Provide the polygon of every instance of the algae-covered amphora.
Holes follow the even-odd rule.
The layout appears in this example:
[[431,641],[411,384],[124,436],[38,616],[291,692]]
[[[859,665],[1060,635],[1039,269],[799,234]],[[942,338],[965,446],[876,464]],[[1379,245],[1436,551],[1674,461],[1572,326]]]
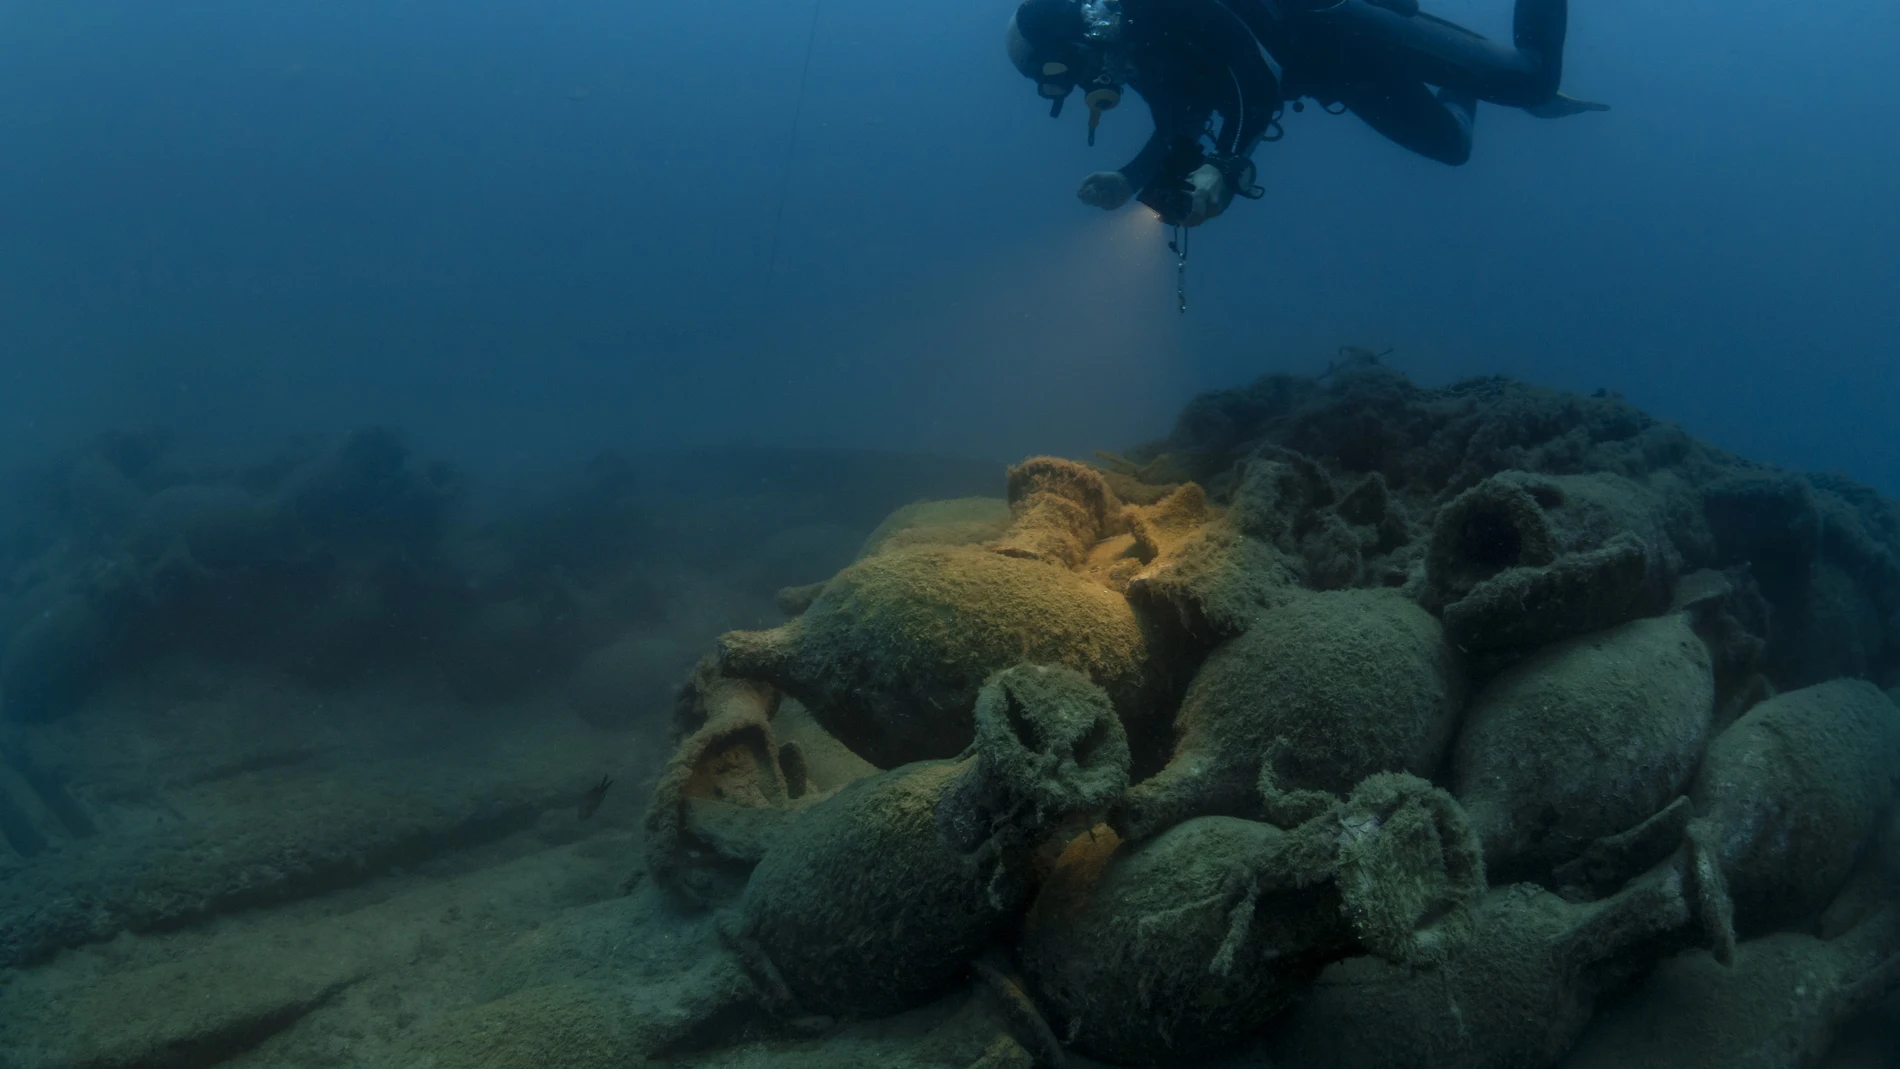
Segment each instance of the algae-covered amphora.
[[789,1016],[860,1017],[899,1012],[941,993],[963,975],[969,964],[1019,914],[1030,895],[1033,857],[1041,838],[1072,820],[1088,822],[1126,787],[1129,759],[1126,738],[1105,693],[1077,673],[1058,667],[1020,666],[999,673],[985,685],[976,707],[977,736],[969,754],[957,761],[917,762],[849,784],[792,823],[754,869],[728,930],[729,941],[751,970],[767,1006]]
[[1900,711],[1878,688],[1863,680],[1839,680],[1781,694],[1756,706],[1717,736],[1708,749],[1691,796],[1697,811],[1688,833],[1718,864],[1727,890],[1711,887],[1713,909],[1731,909],[1737,934],[1747,936],[1798,920],[1823,908],[1847,880],[1900,786]]
[[1072,841],[1042,888],[1024,924],[1020,958],[1032,992],[1058,1036],[1089,1055],[1124,1064],[1173,1064],[1208,1055],[1258,1032],[1332,960],[1369,951],[1405,961],[1429,957],[1441,932],[1426,923],[1452,914],[1484,885],[1475,843],[1449,796],[1406,774],[1369,777],[1352,795],[1289,831],[1259,822],[1219,816],[1191,819],[1150,840],[1126,845],[1106,827]]
[[1599,997],[1674,950],[1704,939],[1692,886],[1694,866],[1670,862],[1640,878],[1613,897],[1593,903],[1573,903],[1529,883],[1493,888],[1470,912],[1469,939],[1448,941],[1442,960],[1421,968],[1403,968],[1369,957],[1352,959],[1328,970],[1298,1007],[1273,1029],[1267,1041],[1277,1064],[1345,1069],[1540,1069],[1557,1064],[1587,1026]]
[[1484,479],[1438,510],[1426,563],[1429,599],[1439,606],[1452,641],[1474,654],[1512,650],[1523,651],[1661,611],[1667,604],[1682,560],[1669,533],[1669,505],[1664,496],[1642,483],[1606,472],[1561,476],[1508,470]]
[[1256,787],[1263,761],[1273,753],[1277,780],[1284,788],[1322,790],[1343,796],[1365,777],[1385,771],[1430,776],[1441,760],[1462,698],[1460,662],[1435,618],[1407,598],[1383,589],[1284,594],[1277,605],[1259,614],[1249,629],[1211,654],[1190,685],[1176,718],[1174,756],[1159,773],[1131,789],[1115,824],[1128,840],[1144,839],[1190,817],[1209,815],[1261,816]]
[[1008,469],[1006,489],[1012,520],[1009,527],[989,548],[1005,555],[1048,562],[1070,570],[1082,563],[1092,546],[1114,528],[1122,505],[1099,472],[1085,465],[1058,457],[1033,457]]
[[1453,748],[1453,789],[1483,841],[1487,868],[1494,880],[1541,879],[1601,838],[1625,832],[1655,815],[1687,789],[1708,740],[1715,703],[1715,678],[1709,652],[1683,613],[1635,621],[1552,645],[1506,669],[1475,696]]
[[1565,1064],[1565,1069],[1803,1069],[1820,1064],[1841,1025],[1900,987],[1900,906],[1897,902],[1836,939],[1825,940],[1806,933],[1781,932],[1739,944],[1729,965],[1720,964],[1709,952],[1693,952],[1665,961],[1595,1022]]
[[921,543],[869,553],[820,586],[797,619],[769,631],[733,631],[720,638],[720,660],[730,674],[766,681],[806,704],[823,727],[852,750],[883,769],[911,761],[953,757],[970,743],[977,690],[991,673],[1018,663],[1062,665],[1074,669],[1104,688],[1133,735],[1141,738],[1160,727],[1156,656],[1147,630],[1124,595],[1073,570],[1085,553],[1121,521],[1118,503],[1098,472],[1071,461],[1039,456],[1009,470],[1010,524],[988,545]]
[[1125,597],[1059,566],[973,547],[926,546],[880,554],[857,562],[834,577],[802,616],[771,631],[729,633],[721,638],[721,662],[731,674],[768,681],[807,705],[826,730],[872,763],[888,768],[910,761],[953,757],[970,743],[976,693],[989,673],[1022,662],[1065,665],[1089,676],[1129,716],[1143,716],[1149,640]]

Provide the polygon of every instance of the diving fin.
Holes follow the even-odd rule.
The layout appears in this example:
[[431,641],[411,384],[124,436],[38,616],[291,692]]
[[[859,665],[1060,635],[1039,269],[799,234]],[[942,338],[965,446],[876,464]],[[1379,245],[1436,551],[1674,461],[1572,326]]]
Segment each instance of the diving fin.
[[1587,112],[1598,112],[1611,110],[1609,105],[1585,100],[1568,96],[1560,92],[1540,104],[1521,109],[1536,117],[1550,119],[1561,118]]

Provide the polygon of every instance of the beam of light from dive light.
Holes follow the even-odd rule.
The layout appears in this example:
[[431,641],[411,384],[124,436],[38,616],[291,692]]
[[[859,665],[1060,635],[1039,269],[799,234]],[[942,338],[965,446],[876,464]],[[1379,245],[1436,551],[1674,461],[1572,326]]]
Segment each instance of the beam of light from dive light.
[[1152,263],[1156,248],[1165,249],[1174,267],[1176,310],[1184,313],[1187,309],[1185,240],[1187,232],[1168,223],[1159,212],[1139,206],[1135,210],[1123,212],[1115,224],[1107,229],[1112,243],[1120,247],[1121,254],[1136,264]]
[[[881,312],[855,319],[832,346],[835,361],[853,365],[858,391],[933,398],[927,415],[906,429],[920,448],[1004,453],[1074,452],[1163,430],[1190,368],[1172,310],[1159,298],[1168,290],[1157,269],[1163,244],[1159,225],[1132,210],[1094,216],[957,263],[939,263],[905,279],[875,303]],[[906,352],[907,360],[891,361],[892,351]]]
[[1137,245],[1150,246],[1156,243],[1166,224],[1158,213],[1141,205],[1136,205],[1133,210],[1120,212],[1112,225],[1108,229],[1111,240],[1115,245],[1129,248],[1134,252]]

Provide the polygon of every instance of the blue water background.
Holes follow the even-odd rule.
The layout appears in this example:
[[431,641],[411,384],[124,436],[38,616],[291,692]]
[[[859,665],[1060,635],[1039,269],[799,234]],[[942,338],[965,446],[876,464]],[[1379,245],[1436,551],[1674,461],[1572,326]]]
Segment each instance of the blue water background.
[[[0,459],[25,461],[106,428],[161,423],[235,443],[383,421],[435,451],[497,470],[545,468],[600,446],[835,445],[997,457],[1120,446],[1161,433],[1184,398],[1270,370],[1318,371],[1339,344],[1395,349],[1389,360],[1426,384],[1497,372],[1582,391],[1608,388],[1725,446],[1771,463],[1843,471],[1900,493],[1900,137],[1895,137],[1900,8],[1870,0],[1801,4],[1576,0],[1565,88],[1616,108],[1555,123],[1485,106],[1471,163],[1456,170],[1405,154],[1347,116],[1289,115],[1286,138],[1257,155],[1268,194],[1195,235],[1188,316],[1177,315],[1163,235],[1140,211],[1103,216],[1073,198],[1082,175],[1121,163],[1147,133],[1139,106],[1110,115],[1099,148],[1085,148],[1080,108],[1053,123],[1000,49],[1008,2],[822,0],[795,139],[812,1],[424,0],[0,0]],[[1428,8],[1499,36],[1510,28],[1504,0],[1435,0]]]

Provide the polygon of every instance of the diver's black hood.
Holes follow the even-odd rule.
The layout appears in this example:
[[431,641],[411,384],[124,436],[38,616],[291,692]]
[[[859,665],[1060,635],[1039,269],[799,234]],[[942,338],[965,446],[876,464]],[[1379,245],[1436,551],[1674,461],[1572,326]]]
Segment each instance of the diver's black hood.
[[1017,10],[1016,25],[1023,38],[1039,52],[1045,53],[1062,49],[1072,45],[1084,36],[1086,27],[1079,0],[1024,0]]

